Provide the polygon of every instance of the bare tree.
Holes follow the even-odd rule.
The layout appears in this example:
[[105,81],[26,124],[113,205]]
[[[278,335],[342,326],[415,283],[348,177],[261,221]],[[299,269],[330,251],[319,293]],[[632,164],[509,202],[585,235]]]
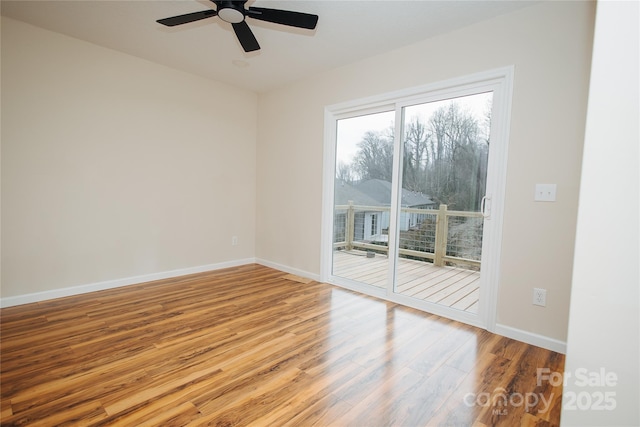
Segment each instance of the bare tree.
[[[485,119],[480,121],[469,111],[463,109],[458,102],[453,101],[439,108],[428,117],[421,118],[417,117],[405,124],[402,171],[404,188],[426,194],[435,202],[448,204],[451,210],[478,210],[481,200],[485,192],[491,107],[488,103]],[[345,182],[351,182],[355,180],[382,179],[388,181],[392,181],[393,153],[393,127],[383,132],[366,132],[358,146],[358,151],[351,166],[339,164],[337,176]]]
[[416,117],[405,126],[403,158],[403,187],[413,191],[424,191],[426,188],[426,171],[429,164],[429,153],[427,144],[429,137],[426,126],[419,118]]
[[481,128],[478,122],[471,113],[462,109],[458,103],[452,102],[435,111],[428,121],[428,128],[430,139],[427,144],[431,152],[431,162],[426,170],[427,180],[426,191],[439,202],[449,204],[453,209],[466,210],[476,210],[478,202],[478,180],[484,181],[484,177],[478,176],[478,169],[483,144]]
[[356,179],[353,169],[350,165],[340,161],[337,166],[336,174],[336,178],[341,181],[349,184],[353,183]]
[[359,150],[354,159],[354,163],[353,168],[362,180],[373,179],[379,179],[391,181],[392,177],[393,157],[393,139],[381,132],[372,132],[370,131],[365,133],[362,141],[358,144]]

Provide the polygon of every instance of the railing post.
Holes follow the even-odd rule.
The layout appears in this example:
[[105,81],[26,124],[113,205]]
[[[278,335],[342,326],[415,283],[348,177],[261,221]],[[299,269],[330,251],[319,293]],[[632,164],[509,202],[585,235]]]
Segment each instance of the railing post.
[[437,215],[436,232],[434,254],[434,266],[444,266],[443,258],[446,254],[448,227],[447,208],[447,204],[441,204]]
[[352,250],[353,248],[354,230],[355,226],[354,225],[355,219],[354,206],[353,201],[349,200],[348,205],[345,232],[346,250]]

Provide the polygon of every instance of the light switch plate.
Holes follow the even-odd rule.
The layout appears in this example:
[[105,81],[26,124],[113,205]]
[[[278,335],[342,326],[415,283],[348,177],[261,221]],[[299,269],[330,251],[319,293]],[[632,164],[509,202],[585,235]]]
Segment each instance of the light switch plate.
[[552,202],[556,202],[556,184],[536,184],[534,200],[537,201]]

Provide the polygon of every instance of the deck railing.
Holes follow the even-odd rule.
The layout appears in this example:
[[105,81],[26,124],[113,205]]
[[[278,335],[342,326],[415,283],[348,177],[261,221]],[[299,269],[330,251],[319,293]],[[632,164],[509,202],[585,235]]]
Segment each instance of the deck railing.
[[[436,209],[401,208],[401,227],[399,245],[399,255],[406,258],[419,259],[432,262],[438,267],[447,264],[466,265],[479,269],[482,240],[482,228],[483,220],[481,212],[449,211],[447,205],[443,204]],[[388,227],[379,234],[365,238],[365,227],[381,228],[377,224],[373,225],[372,221],[381,221],[384,214],[389,218],[390,207],[354,205],[351,201],[348,205],[336,205],[334,211],[334,249],[343,249],[350,250],[357,249],[388,254]],[[360,230],[356,234],[356,226]]]

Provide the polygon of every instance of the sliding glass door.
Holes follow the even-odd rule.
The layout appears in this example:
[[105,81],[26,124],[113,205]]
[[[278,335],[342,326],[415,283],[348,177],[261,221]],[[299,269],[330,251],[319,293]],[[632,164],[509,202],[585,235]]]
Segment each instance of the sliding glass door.
[[388,234],[390,225],[391,181],[393,166],[394,134],[394,120],[395,112],[391,110],[338,119],[336,124],[334,197],[333,204],[333,237],[332,274],[350,282],[353,288],[368,287],[371,293],[382,294],[386,292],[389,267],[389,257]]
[[396,244],[397,262],[393,293],[477,315],[480,295],[484,215],[481,210],[486,192],[486,187],[490,134],[490,123],[493,93],[486,92],[449,99],[437,100],[402,107],[402,150],[399,200],[396,207],[399,211]]
[[502,197],[506,172],[506,146],[508,127],[508,102],[510,98],[511,70],[507,69],[476,79],[470,78],[458,84],[449,84],[384,96],[377,99],[330,107],[326,117],[324,225],[323,230],[323,280],[431,312],[482,326],[490,321],[495,301],[502,223]]

